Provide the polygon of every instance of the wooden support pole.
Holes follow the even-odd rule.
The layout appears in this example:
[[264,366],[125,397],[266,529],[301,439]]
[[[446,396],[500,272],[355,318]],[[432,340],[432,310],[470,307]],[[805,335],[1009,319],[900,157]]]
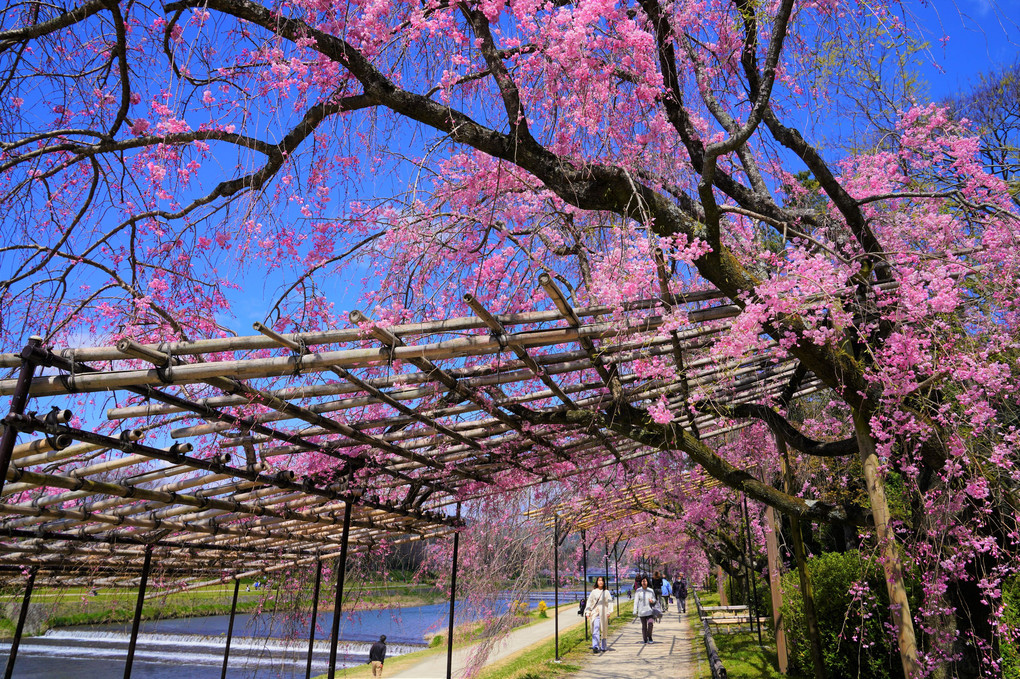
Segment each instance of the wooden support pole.
[[308,652],[306,667],[306,679],[311,679],[311,674],[313,658],[315,636],[317,621],[318,609],[322,570],[322,563],[321,559],[316,559],[316,574],[314,586],[309,637]]
[[353,502],[347,502],[345,508],[341,552],[336,568],[337,581],[331,633],[331,641],[328,674],[328,679],[335,679],[336,671],[336,663],[340,622],[341,618],[345,576]]
[[13,671],[20,642],[26,620],[37,571],[37,567],[33,567],[30,572],[26,585],[23,597],[22,603],[14,636],[12,640],[5,672],[4,679],[12,679]]
[[876,448],[870,429],[869,416],[855,411],[854,416],[855,431],[874,520],[878,546],[882,556],[882,563],[889,596],[892,622],[897,633],[900,655],[905,677],[911,679],[918,674],[918,665],[916,640],[909,602],[903,580],[903,563],[897,547],[894,533],[889,524],[890,512],[885,492],[884,479],[878,469],[879,464]]
[[145,597],[145,593],[151,565],[152,550],[152,546],[146,546],[144,553],[144,560],[142,568],[141,576],[133,619],[124,673],[124,679],[130,679],[142,612]]
[[235,583],[232,600],[229,619],[225,648],[221,675],[221,679],[226,679],[231,644],[237,604],[239,591],[240,579],[235,577],[234,583]]
[[727,577],[721,565],[717,565],[717,587],[721,606],[729,606],[728,599],[726,592],[724,577]]
[[[31,358],[42,343],[42,338],[33,335],[22,353],[20,372],[12,396],[9,418],[23,414],[28,400],[32,379],[36,365]],[[13,424],[9,422],[3,425],[2,435],[0,435],[0,492],[3,489],[18,433]]]
[[[456,591],[456,584],[458,565],[459,539],[459,531],[454,534],[452,566],[451,577],[451,585],[448,620],[447,658],[446,679],[452,679],[452,666],[453,644],[455,611]],[[459,520],[461,507],[458,502],[457,509],[457,517]]]
[[782,603],[781,580],[779,568],[780,562],[776,535],[777,527],[775,516],[775,510],[770,506],[765,509],[765,515],[769,530],[766,535],[766,542],[769,578],[775,636],[777,647],[777,657],[779,670],[783,675],[787,674],[788,664],[788,657],[785,628],[782,617],[781,609]]

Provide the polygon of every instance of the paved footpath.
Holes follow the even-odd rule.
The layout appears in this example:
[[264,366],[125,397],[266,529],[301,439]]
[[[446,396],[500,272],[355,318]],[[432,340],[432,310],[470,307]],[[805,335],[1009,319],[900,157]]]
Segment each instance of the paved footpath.
[[[504,641],[498,642],[487,658],[486,664],[490,664],[535,644],[552,638],[554,634],[554,619],[549,619],[512,631]],[[428,658],[420,663],[392,676],[392,679],[445,679],[447,656],[445,652]],[[479,646],[475,644],[457,649],[453,652],[453,669],[452,676],[456,678],[464,677],[470,656]],[[577,614],[577,604],[560,607],[559,616],[559,630],[562,635],[566,630],[583,622],[583,618]]]
[[653,644],[642,644],[640,621],[636,618],[611,634],[609,650],[604,654],[591,655],[578,675],[586,679],[690,679],[697,676],[697,657],[694,652],[694,644],[701,640],[691,629],[686,615],[679,615],[674,604],[653,629]]

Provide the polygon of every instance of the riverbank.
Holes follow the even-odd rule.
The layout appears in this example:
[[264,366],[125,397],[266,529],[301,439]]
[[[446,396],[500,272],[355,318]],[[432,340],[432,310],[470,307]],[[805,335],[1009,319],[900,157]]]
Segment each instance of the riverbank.
[[[26,636],[37,635],[56,627],[121,623],[132,620],[137,599],[136,591],[124,589],[89,590],[84,588],[40,589],[33,593]],[[175,593],[147,600],[143,605],[142,620],[171,619],[230,614],[233,586],[212,586],[204,589]],[[355,612],[427,605],[445,600],[444,593],[431,587],[416,585],[387,585],[366,588],[364,593],[353,592],[353,600],[344,605],[347,610]],[[238,596],[237,613],[248,613],[273,609],[276,604],[274,591],[265,589],[252,589],[249,583],[243,586]],[[0,595],[0,639],[12,638],[21,602],[20,594]],[[324,613],[332,612],[333,607],[328,603],[320,601],[319,611]],[[311,601],[300,604],[299,609],[307,613],[311,607]]]
[[[506,679],[517,676],[518,660],[523,657],[525,663],[530,663],[533,655],[553,657],[554,631],[553,609],[549,608],[545,618],[533,610],[502,640],[496,643],[486,662],[487,666],[482,675],[488,679]],[[445,678],[447,651],[445,634],[434,635],[429,648],[388,659],[385,664],[385,675],[395,679],[404,678],[425,679],[432,677]],[[470,622],[455,626],[454,635],[454,673],[457,677],[487,633],[487,622]],[[584,632],[581,623],[583,619],[576,615],[577,606],[573,602],[559,606],[560,640],[563,653],[583,642]],[[367,679],[372,676],[368,664],[337,670],[337,676],[347,679]],[[323,675],[316,679],[325,679]]]

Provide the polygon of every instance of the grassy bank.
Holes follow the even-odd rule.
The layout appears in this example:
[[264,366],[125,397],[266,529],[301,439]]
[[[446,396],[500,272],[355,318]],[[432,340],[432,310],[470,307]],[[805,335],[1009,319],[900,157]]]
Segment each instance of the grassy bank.
[[[134,589],[107,589],[91,590],[83,588],[50,589],[41,588],[33,593],[32,606],[41,606],[45,621],[42,632],[47,628],[88,624],[111,624],[131,621],[138,594]],[[197,590],[182,592],[147,600],[143,606],[142,620],[165,619],[229,614],[234,587],[219,585]],[[353,592],[354,600],[347,604],[353,610],[429,604],[442,599],[441,593],[432,588],[402,584],[366,588],[365,592]],[[265,590],[246,590],[243,584],[238,599],[237,612],[242,613],[255,612],[261,608],[273,610],[272,592]],[[13,636],[15,622],[3,616],[5,612],[0,608],[0,639]],[[20,602],[22,594],[0,594],[0,604]],[[327,602],[320,602],[320,612],[333,610]],[[310,600],[303,608],[310,609]]]
[[[385,665],[385,675],[394,676],[433,656],[441,655],[445,656],[447,652],[445,632],[431,637],[429,648],[409,654],[387,658]],[[485,633],[489,624],[484,621],[476,621],[454,626],[454,650],[458,649],[478,642]],[[366,679],[371,677],[371,670],[368,664],[337,670],[337,676],[347,679]],[[525,627],[542,622],[549,617],[540,617],[536,611],[532,611],[515,628]],[[490,667],[485,669],[479,679],[503,679],[504,675],[489,676]],[[511,661],[518,656],[514,655],[492,666],[495,668],[501,667],[503,663]],[[553,657],[553,641],[547,642],[549,658]],[[561,655],[564,647],[565,634],[560,634]],[[575,608],[576,604],[562,604],[559,609]],[[548,615],[552,615],[553,609],[550,607]],[[315,679],[324,679],[325,675],[321,675]],[[505,675],[506,679],[518,675]],[[583,627],[580,633],[583,641]],[[527,649],[520,653],[528,653]]]
[[[104,624],[130,621],[133,616],[138,594],[133,590],[117,589],[89,590],[82,588],[40,589],[33,593],[32,606],[41,607],[44,620],[43,630],[53,627],[87,624]],[[179,593],[145,601],[141,615],[145,620],[213,615],[229,613],[233,588],[218,586],[200,590]],[[262,601],[262,595],[256,592],[242,592],[239,597],[237,611],[248,612],[256,610]],[[5,618],[0,621],[0,634],[7,636],[13,635],[14,621]],[[1,603],[20,602],[21,598],[21,594],[0,596]]]
[[[770,627],[762,627],[763,646],[759,646],[757,632],[712,632],[728,677],[735,679],[802,679],[797,675],[782,675],[779,671],[774,635]],[[701,633],[702,625],[692,598],[689,603],[688,610],[689,623],[698,633],[694,640],[699,661],[698,666],[697,679],[711,679],[711,674]],[[704,606],[719,606],[719,597],[717,592],[698,592]]]
[[[543,679],[547,677],[566,677],[574,675],[582,669],[584,662],[591,657],[591,643],[585,637],[585,626],[579,625],[559,634],[559,649],[560,663],[555,661],[556,652],[555,639],[550,639],[523,650],[483,669],[478,679]],[[622,607],[619,618],[614,613],[610,616],[609,633],[626,624],[633,617],[627,607]]]

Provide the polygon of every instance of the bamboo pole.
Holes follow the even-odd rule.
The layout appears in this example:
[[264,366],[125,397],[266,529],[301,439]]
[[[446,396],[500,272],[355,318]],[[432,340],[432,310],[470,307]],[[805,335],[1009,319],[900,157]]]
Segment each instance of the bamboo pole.
[[[353,349],[324,352],[299,358],[285,357],[181,364],[173,367],[173,384],[192,384],[218,378],[243,379],[286,376],[297,372],[310,373],[328,371],[333,365],[348,368],[385,364],[391,361],[429,361],[498,353],[501,348],[499,340],[482,335],[473,335],[429,344],[395,346],[384,351],[369,349]],[[527,347],[548,346],[593,339],[608,339],[651,332],[662,326],[663,318],[659,316],[648,316],[623,326],[606,322],[574,327],[516,333],[506,339]],[[78,374],[75,378],[75,390],[81,393],[133,386],[156,386],[163,383],[158,371],[154,368],[147,370],[127,370],[109,373],[102,372]],[[32,380],[30,394],[35,397],[69,393],[60,376],[42,376]],[[736,317],[740,307],[729,306],[693,312],[689,315],[697,322]],[[0,396],[12,394],[16,385],[14,380],[1,380]]]
[[[352,498],[351,494],[340,493],[330,488],[320,488],[306,484],[298,484],[279,475],[269,475],[245,469],[230,466],[218,461],[194,458],[181,454],[174,449],[168,451],[135,443],[126,443],[115,439],[90,432],[65,427],[60,429],[36,421],[29,424],[33,429],[50,433],[65,433],[73,438],[87,442],[99,443],[112,448],[127,449],[144,454],[152,458],[189,466],[201,470],[229,474],[237,478],[275,486],[287,490],[301,491],[333,500],[346,500]],[[380,510],[415,518],[423,522],[450,523],[449,517],[433,514],[426,514],[367,499],[361,499],[361,504]]]
[[[448,372],[469,387],[476,388],[531,379],[535,376],[519,361],[511,359],[502,363],[498,372],[489,366],[467,366],[452,368]],[[436,385],[429,373],[419,372],[397,373],[388,376],[371,378],[363,381],[378,389],[395,388],[390,394],[403,400],[413,400],[435,393]],[[593,366],[585,351],[574,350],[534,356],[534,360],[542,366],[544,371],[554,375],[576,372]],[[272,395],[287,399],[301,399],[354,394],[360,390],[354,385],[339,383],[281,388],[269,391]],[[615,362],[630,362],[644,355],[658,355],[658,347],[664,340],[644,338],[604,347],[604,354],[614,357]],[[148,417],[165,414],[187,412],[186,408],[156,403],[107,409],[108,419],[121,419],[129,417]],[[248,404],[248,399],[231,395],[205,397],[201,403],[213,408]],[[692,330],[682,336],[688,340],[703,338],[726,329],[725,325],[718,328]],[[375,403],[365,396],[334,401],[342,407],[358,407]]]
[[[269,349],[274,348],[274,343],[265,337],[257,335],[173,342],[158,344],[144,344],[147,349],[158,350],[162,347],[174,354],[182,356]],[[389,330],[400,337],[422,335],[455,333],[484,327],[484,323],[476,317],[459,317],[437,321],[395,325]],[[365,333],[359,328],[283,334],[285,338],[311,346],[352,342],[363,339]],[[113,346],[66,349],[61,351],[75,353],[75,359],[88,362],[121,360],[127,358]],[[557,320],[561,317],[553,311],[534,311],[500,315],[505,325],[527,325]],[[679,303],[691,303],[724,298],[718,291],[705,290],[687,293],[677,297]],[[595,306],[576,310],[579,317],[587,317],[613,314],[617,307]],[[662,303],[657,298],[626,303],[622,306],[625,311],[638,311],[653,308]],[[17,354],[0,354],[0,368],[19,366],[19,358]]]

